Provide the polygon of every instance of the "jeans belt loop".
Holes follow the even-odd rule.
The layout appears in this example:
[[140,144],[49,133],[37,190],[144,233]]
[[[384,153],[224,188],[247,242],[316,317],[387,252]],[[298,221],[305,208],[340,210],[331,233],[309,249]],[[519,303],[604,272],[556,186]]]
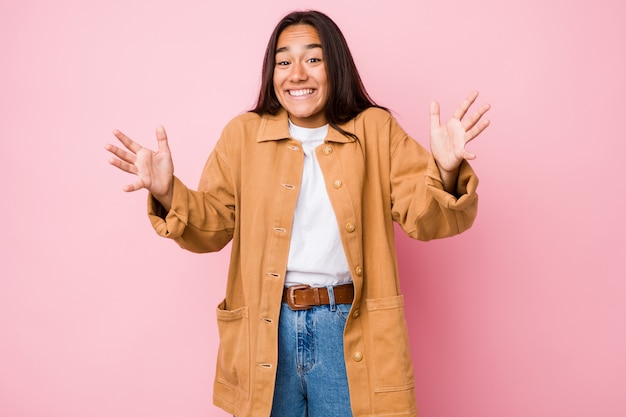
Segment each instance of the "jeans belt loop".
[[333,311],[333,313],[336,309],[336,303],[334,293],[334,287],[331,285],[330,285],[326,287],[328,295],[329,301],[329,305],[330,311]]

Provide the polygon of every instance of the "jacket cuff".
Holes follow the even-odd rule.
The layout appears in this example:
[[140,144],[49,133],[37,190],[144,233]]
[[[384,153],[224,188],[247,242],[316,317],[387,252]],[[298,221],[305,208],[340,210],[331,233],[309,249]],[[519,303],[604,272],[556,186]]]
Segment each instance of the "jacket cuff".
[[477,196],[476,191],[478,184],[478,178],[469,164],[466,160],[462,161],[459,170],[456,187],[456,196],[451,194],[444,190],[443,183],[435,160],[431,157],[426,171],[425,178],[426,185],[440,205],[449,209],[462,211],[467,209],[476,203]]
[[189,208],[187,194],[188,188],[176,177],[173,178],[173,196],[171,209],[168,212],[150,192],[148,195],[148,215],[151,223],[156,232],[161,236],[171,238],[177,238],[181,236],[188,223],[188,216]]

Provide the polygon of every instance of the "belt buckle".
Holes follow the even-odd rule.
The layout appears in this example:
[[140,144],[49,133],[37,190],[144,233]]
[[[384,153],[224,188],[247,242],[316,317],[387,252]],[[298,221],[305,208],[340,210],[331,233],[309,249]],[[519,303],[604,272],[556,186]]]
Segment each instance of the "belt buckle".
[[295,291],[307,289],[312,288],[308,285],[302,284],[297,284],[287,288],[287,302],[290,309],[295,311],[311,309],[311,305],[303,304],[297,304],[295,298]]

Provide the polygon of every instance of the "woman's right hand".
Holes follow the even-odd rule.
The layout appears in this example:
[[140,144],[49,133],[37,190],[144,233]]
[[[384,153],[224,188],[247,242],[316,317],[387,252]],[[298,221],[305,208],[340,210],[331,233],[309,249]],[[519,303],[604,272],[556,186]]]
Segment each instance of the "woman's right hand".
[[105,148],[117,157],[108,159],[110,164],[122,170],[138,177],[136,181],[123,187],[123,191],[130,192],[145,188],[163,205],[166,210],[170,211],[173,194],[173,163],[164,128],[160,125],[156,130],[156,135],[158,148],[156,152],[142,146],[135,142],[118,130],[112,132],[127,150],[108,143]]

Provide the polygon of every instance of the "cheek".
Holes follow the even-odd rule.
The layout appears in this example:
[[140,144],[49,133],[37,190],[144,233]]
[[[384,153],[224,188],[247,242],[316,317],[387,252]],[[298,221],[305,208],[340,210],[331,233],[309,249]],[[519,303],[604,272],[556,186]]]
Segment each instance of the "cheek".
[[275,72],[272,78],[272,86],[277,95],[278,94],[280,82],[280,77],[276,75],[276,73]]
[[328,80],[325,72],[323,72],[319,74],[318,78],[320,86],[324,90],[326,95],[328,94],[329,87],[328,82]]
[[281,92],[280,86],[281,82],[281,79],[275,75],[274,76],[272,79],[272,89],[274,90],[274,94],[276,94],[276,96],[280,98]]

